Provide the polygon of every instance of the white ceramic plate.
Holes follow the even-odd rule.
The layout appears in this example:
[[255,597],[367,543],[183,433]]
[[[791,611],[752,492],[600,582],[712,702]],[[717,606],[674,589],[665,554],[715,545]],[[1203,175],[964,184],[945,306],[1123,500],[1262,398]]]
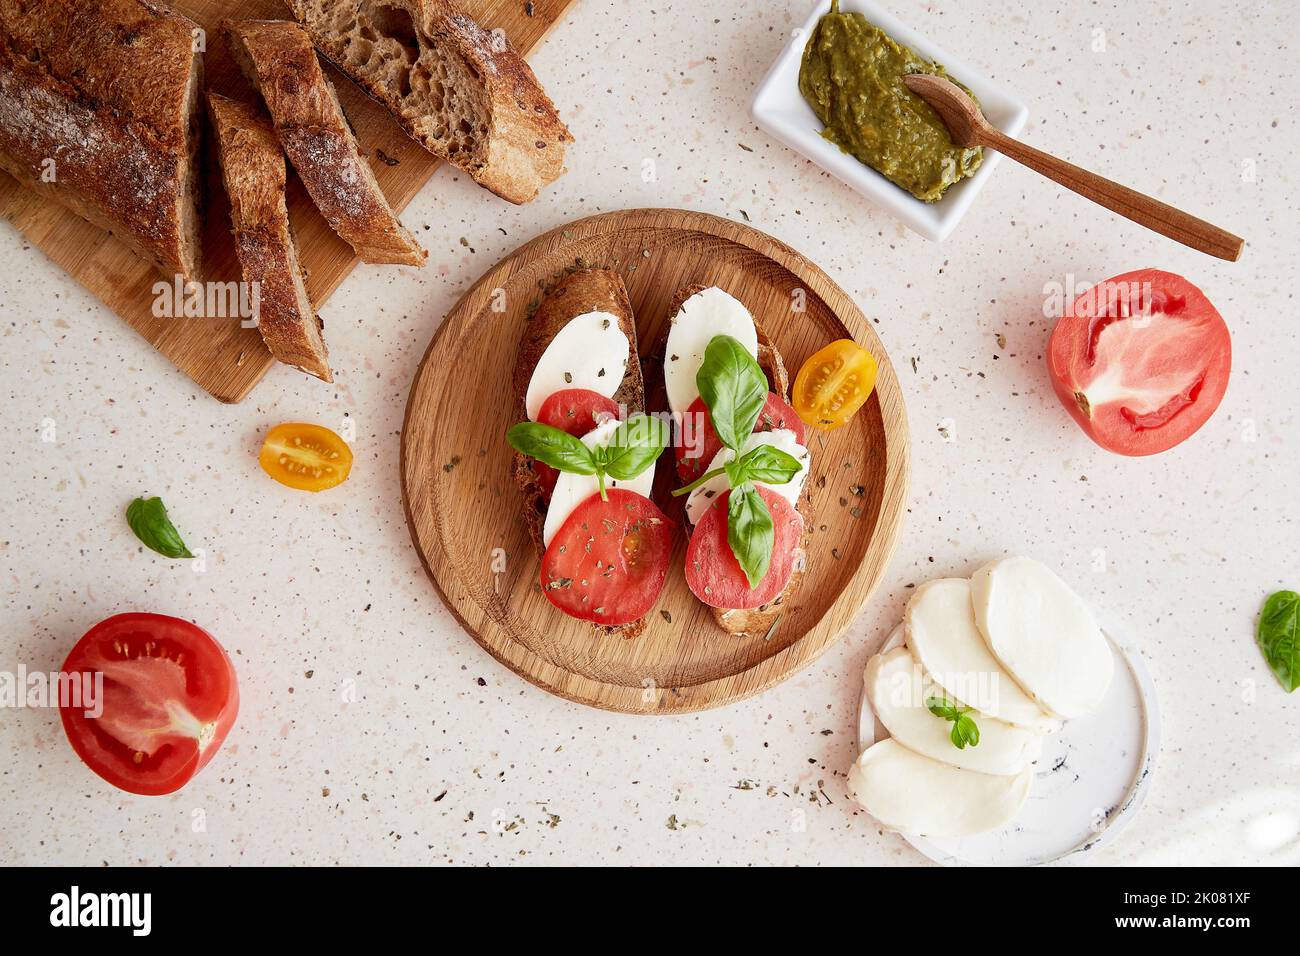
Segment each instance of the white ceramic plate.
[[[810,159],[886,209],[919,234],[936,242],[947,238],[968,209],[1002,157],[994,151],[985,149],[983,161],[974,176],[950,187],[939,202],[925,204],[820,136],[822,125],[799,91],[798,78],[805,43],[818,19],[830,9],[830,0],[818,0],[804,25],[796,30],[760,85],[751,101],[751,113],[758,126],[783,144]],[[962,61],[916,33],[871,0],[841,0],[841,11],[863,13],[871,22],[901,44],[938,63],[975,93],[990,124],[1012,137],[1020,135],[1028,116],[1028,110],[1018,99]]]
[[[1108,633],[1117,666],[1108,694],[1099,710],[1085,718],[1067,721],[1059,733],[1046,737],[1028,799],[1016,818],[999,830],[965,838],[933,839],[902,834],[919,852],[944,865],[1023,866],[1057,861],[1076,862],[1113,839],[1136,814],[1147,794],[1159,749],[1160,721],[1154,686],[1139,656],[1128,652]],[[887,736],[863,693],[859,708],[859,751]],[[900,623],[885,642],[882,652],[904,643],[904,629]]]

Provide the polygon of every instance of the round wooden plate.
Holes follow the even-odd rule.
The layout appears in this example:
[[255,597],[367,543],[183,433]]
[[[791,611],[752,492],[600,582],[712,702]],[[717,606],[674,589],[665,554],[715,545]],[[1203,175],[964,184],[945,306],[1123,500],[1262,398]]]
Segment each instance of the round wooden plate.
[[[837,638],[865,605],[894,548],[908,483],[908,431],[898,382],[879,339],[854,302],[819,269],[792,249],[753,228],[706,214],[680,210],[642,209],[596,215],[541,235],[510,255],[481,278],[444,319],[417,372],[407,407],[402,439],[402,488],[413,541],[439,593],[466,630],[497,659],[525,678],[572,701],[628,713],[683,712],[727,704],[766,689],[813,660]],[[609,638],[552,608],[538,588],[539,564],[520,515],[522,505],[510,473],[511,452],[503,437],[515,414],[511,378],[518,340],[541,289],[576,262],[618,270],[629,288],[643,359],[659,340],[673,294],[690,283],[716,284],[741,300],[772,336],[792,375],[818,347],[848,336],[871,351],[880,365],[875,394],[849,424],[829,433],[812,433],[812,501],[814,518],[805,581],[767,637],[738,638],[721,630],[684,581],[685,534],[680,532],[663,594],[644,634],[634,639]]]

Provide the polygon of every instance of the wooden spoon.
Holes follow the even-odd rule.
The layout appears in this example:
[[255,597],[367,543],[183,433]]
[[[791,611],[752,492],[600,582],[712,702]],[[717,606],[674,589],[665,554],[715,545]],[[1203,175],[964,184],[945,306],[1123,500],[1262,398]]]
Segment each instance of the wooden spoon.
[[948,128],[953,143],[963,148],[977,146],[992,148],[1085,197],[1137,223],[1202,252],[1230,261],[1238,261],[1244,240],[1224,230],[1155,199],[1101,177],[1013,139],[989,124],[972,98],[952,82],[940,77],[924,74],[911,74],[903,78],[908,87],[933,107]]

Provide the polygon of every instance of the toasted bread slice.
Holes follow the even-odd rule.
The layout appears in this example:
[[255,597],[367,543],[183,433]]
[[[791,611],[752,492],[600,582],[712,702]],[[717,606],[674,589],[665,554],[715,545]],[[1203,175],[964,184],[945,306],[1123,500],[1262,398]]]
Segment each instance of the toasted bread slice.
[[[525,398],[533,371],[554,337],[575,317],[593,311],[607,312],[617,317],[619,327],[629,340],[629,359],[622,383],[611,398],[631,412],[643,411],[645,406],[643,377],[637,350],[636,328],[630,303],[621,277],[615,272],[602,269],[580,269],[567,275],[546,292],[521,339],[513,374],[512,385],[516,400],[516,421],[527,421]],[[517,452],[513,456],[513,477],[523,497],[523,517],[539,558],[545,553],[543,534],[548,502],[532,459]],[[637,636],[645,630],[646,620],[642,618],[620,626],[592,625],[600,632],[629,638]]]
[[223,21],[232,55],[250,81],[260,90],[285,152],[312,199],[333,230],[350,245],[364,262],[423,266],[427,254],[400,222],[385,198],[366,159],[361,154],[331,83],[324,75],[309,36],[299,24],[289,21],[257,20]]
[[270,122],[257,107],[209,92],[207,98],[224,184],[230,201],[231,217],[244,282],[257,285],[259,306],[259,331],[275,359],[329,382],[333,381],[319,319],[314,312],[303,281],[285,198],[286,171],[282,151]]
[[[795,570],[783,592],[766,605],[751,609],[729,609],[711,608],[720,627],[737,636],[765,636],[800,587],[806,570],[808,542],[813,526],[813,517],[810,492],[811,482],[806,482],[795,508],[804,521],[804,530],[795,559]],[[757,361],[767,376],[771,390],[785,399],[789,398],[789,381],[782,357],[756,316],[754,320],[758,343]],[[666,323],[657,354],[661,367],[672,316],[677,314],[686,300],[709,287],[694,283],[678,291],[670,304],[668,314],[670,321]],[[682,519],[689,535],[693,530],[689,522]]]
[[389,109],[408,134],[430,152],[467,171],[481,185],[512,203],[525,203],[564,172],[564,150],[573,138],[525,60],[515,51],[502,31],[488,31],[449,0],[287,0],[295,18],[305,26],[318,49],[363,89]]

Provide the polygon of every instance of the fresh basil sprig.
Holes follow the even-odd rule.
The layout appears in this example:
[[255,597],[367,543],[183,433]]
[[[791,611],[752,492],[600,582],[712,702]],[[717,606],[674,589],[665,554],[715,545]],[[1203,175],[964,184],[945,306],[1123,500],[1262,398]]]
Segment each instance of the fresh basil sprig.
[[719,475],[726,474],[731,488],[736,488],[748,481],[757,481],[771,485],[787,483],[797,475],[801,466],[796,458],[773,446],[764,444],[756,446],[744,455],[726,462],[720,467],[711,470],[689,484],[671,492],[672,496],[677,497],[688,494]]
[[752,484],[747,483],[731,490],[728,506],[728,544],[745,574],[751,590],[760,583],[769,569],[775,540],[774,524],[768,507]]
[[926,705],[931,713],[953,723],[950,735],[951,742],[959,749],[964,749],[968,745],[973,747],[978,745],[980,738],[979,728],[974,719],[968,716],[975,708],[962,707],[944,698],[931,697],[926,700]]
[[1284,689],[1289,693],[1294,692],[1300,684],[1300,594],[1289,590],[1284,590],[1275,593],[1268,598],[1260,615],[1257,630],[1257,640],[1267,662]]
[[516,450],[560,471],[583,475],[596,475],[601,499],[608,500],[605,483],[607,477],[622,481],[633,479],[653,465],[668,443],[670,431],[660,419],[642,414],[629,417],[614,430],[607,445],[591,449],[579,439],[558,428],[535,422],[518,423],[507,431],[507,441]]
[[741,445],[752,432],[767,399],[768,385],[766,377],[756,360],[736,338],[725,335],[719,335],[712,338],[706,348],[703,361],[697,373],[697,387],[707,408],[715,431],[723,445],[738,453]]
[[168,516],[165,506],[159,497],[133,499],[126,512],[128,523],[134,534],[146,547],[166,557],[176,559],[190,559],[195,557],[187,548]]

